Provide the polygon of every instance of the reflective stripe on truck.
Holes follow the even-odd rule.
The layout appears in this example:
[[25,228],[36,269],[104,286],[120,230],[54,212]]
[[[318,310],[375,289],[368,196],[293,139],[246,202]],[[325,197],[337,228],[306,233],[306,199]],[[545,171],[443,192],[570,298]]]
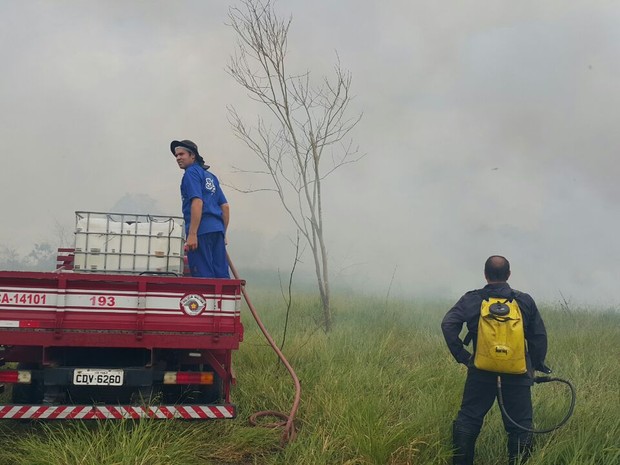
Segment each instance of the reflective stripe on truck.
[[128,406],[106,405],[91,406],[87,405],[64,405],[52,406],[30,405],[0,405],[0,419],[34,419],[57,420],[67,420],[134,419],[148,418],[155,419],[180,419],[195,420],[218,419],[231,419],[236,417],[236,406],[231,404],[225,405],[183,405],[155,406]]

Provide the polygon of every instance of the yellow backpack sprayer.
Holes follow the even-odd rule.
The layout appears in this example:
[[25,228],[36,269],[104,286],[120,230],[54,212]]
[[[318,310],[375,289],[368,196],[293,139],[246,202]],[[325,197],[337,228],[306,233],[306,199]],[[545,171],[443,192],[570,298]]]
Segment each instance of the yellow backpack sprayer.
[[[575,387],[567,380],[555,377],[541,376],[533,378],[535,384],[554,382],[562,383],[568,386],[571,396],[570,405],[564,418],[555,426],[543,429],[535,429],[524,427],[513,420],[505,409],[502,388],[502,379],[501,374],[523,374],[527,373],[526,360],[526,346],[523,322],[520,309],[514,294],[511,298],[488,297],[482,301],[474,361],[474,366],[479,369],[499,373],[497,380],[498,403],[503,414],[511,423],[520,429],[531,433],[540,434],[551,432],[563,426],[573,414],[576,398]],[[541,367],[547,375],[552,372],[548,367]],[[471,338],[469,334],[466,343]]]

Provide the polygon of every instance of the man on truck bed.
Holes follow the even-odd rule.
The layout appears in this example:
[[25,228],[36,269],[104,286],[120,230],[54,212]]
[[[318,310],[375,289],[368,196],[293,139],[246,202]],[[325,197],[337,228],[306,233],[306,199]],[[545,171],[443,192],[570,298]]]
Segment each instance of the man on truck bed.
[[[441,326],[447,344],[455,360],[468,368],[461,407],[453,424],[454,465],[473,465],[475,443],[483,423],[484,417],[494,403],[497,393],[496,384],[497,376],[501,374],[504,403],[507,414],[519,424],[532,429],[532,413],[531,388],[534,370],[551,373],[544,363],[547,350],[547,336],[543,321],[534,301],[530,295],[512,289],[507,282],[510,275],[510,265],[505,257],[494,255],[487,259],[484,269],[484,275],[488,284],[483,288],[466,293],[445,316]],[[487,336],[486,321],[490,321],[486,312],[481,318],[483,308],[491,309],[491,314],[503,316],[495,320],[513,326],[508,317],[513,314],[497,313],[499,308],[508,311],[509,305],[518,317],[511,321],[520,320],[522,332],[506,344],[511,344],[520,337],[521,351],[516,369],[505,370],[501,354],[497,356],[500,362],[492,367],[485,366],[480,360],[485,352]],[[532,434],[516,427],[503,414],[503,423],[508,435],[509,464],[515,465],[521,456],[521,464],[526,461],[532,450]],[[464,342],[458,337],[465,322],[469,332]],[[473,355],[464,347],[472,338],[474,348]],[[496,308],[488,307],[494,301],[500,302]],[[508,352],[518,345],[506,346]],[[505,347],[496,345],[500,349]]]
[[216,278],[229,278],[228,262],[226,255],[226,240],[225,235],[229,220],[229,206],[225,196],[219,184],[217,177],[208,171],[209,166],[205,164],[204,159],[200,156],[197,145],[189,140],[175,141],[171,142],[170,148],[180,168],[185,171],[181,183],[182,208],[186,230],[186,241],[189,269],[193,277]]

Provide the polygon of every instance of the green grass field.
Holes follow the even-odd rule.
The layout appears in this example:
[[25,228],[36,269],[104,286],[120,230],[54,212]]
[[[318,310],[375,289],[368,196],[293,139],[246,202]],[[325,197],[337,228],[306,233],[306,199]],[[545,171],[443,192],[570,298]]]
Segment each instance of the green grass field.
[[[284,351],[300,377],[303,386],[302,403],[297,417],[298,437],[284,449],[279,446],[280,431],[248,426],[247,418],[258,410],[289,411],[294,392],[290,377],[266,343],[248,312],[244,314],[247,335],[234,360],[238,381],[232,395],[240,413],[236,420],[205,423],[162,421],[79,423],[36,423],[0,422],[0,465],[84,465],[337,464],[450,464],[450,425],[457,412],[466,370],[454,362],[446,348],[438,325],[452,302],[395,301],[354,296],[334,298],[335,319],[334,330],[328,335],[317,329],[318,305],[310,296],[295,296]],[[539,437],[530,465],[612,465],[620,463],[620,312],[612,310],[592,311],[540,305],[550,338],[548,360],[556,375],[571,380],[578,391],[574,415],[563,429]],[[560,421],[568,406],[568,392],[559,384],[546,384],[533,387],[536,427],[545,427]],[[506,463],[505,438],[498,409],[493,407],[477,444],[477,465],[497,465]],[[276,342],[282,339],[285,305],[277,295],[259,294],[253,299]]]

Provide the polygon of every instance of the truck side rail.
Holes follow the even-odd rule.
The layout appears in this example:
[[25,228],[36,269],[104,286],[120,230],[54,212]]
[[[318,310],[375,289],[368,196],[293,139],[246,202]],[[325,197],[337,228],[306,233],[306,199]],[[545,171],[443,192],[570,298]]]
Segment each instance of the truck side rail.
[[226,279],[210,279],[153,275],[125,275],[60,272],[53,273],[0,271],[0,345],[22,345],[91,346],[101,344],[112,347],[203,347],[203,343],[211,347],[205,335],[216,341],[227,341],[225,345],[235,349],[244,334],[240,318],[242,280]]

